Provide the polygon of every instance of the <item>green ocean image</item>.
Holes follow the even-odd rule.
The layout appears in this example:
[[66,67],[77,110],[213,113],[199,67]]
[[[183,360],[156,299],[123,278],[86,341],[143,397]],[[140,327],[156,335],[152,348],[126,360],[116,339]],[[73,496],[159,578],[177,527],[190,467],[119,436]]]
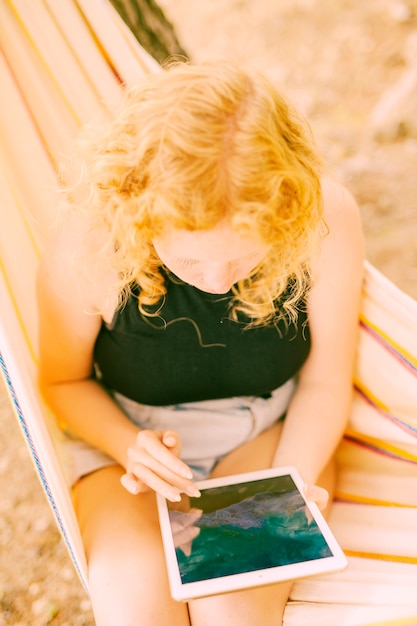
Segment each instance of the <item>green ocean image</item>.
[[316,524],[309,515],[304,501],[289,475],[201,491],[201,498],[189,500],[190,513],[185,510],[171,510],[170,514],[171,522],[181,520],[187,526],[187,515],[193,512],[193,535],[198,534],[195,538],[175,547],[183,583],[227,576],[240,573],[329,557],[332,553]]

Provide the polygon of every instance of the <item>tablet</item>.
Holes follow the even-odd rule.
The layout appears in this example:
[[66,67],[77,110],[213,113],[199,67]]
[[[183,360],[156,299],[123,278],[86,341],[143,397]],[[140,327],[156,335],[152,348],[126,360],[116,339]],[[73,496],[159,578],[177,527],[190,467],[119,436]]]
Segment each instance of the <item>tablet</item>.
[[183,494],[181,502],[171,503],[157,493],[159,517],[172,597],[179,601],[187,601],[191,599],[341,570],[347,566],[347,560],[317,506],[303,496],[303,481],[293,467],[258,471],[216,479],[210,479],[196,483],[202,497],[193,498]]

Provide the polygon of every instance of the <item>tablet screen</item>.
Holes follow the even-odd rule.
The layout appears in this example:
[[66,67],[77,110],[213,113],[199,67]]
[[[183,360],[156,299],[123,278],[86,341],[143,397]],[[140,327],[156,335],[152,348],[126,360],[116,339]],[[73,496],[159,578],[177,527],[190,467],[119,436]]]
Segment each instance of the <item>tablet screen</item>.
[[307,503],[302,494],[302,483],[293,468],[269,470],[197,483],[201,493],[201,498],[182,497],[181,503],[172,503],[158,497],[162,531],[173,598],[181,600],[275,582],[341,569],[346,565],[345,557],[315,505]]

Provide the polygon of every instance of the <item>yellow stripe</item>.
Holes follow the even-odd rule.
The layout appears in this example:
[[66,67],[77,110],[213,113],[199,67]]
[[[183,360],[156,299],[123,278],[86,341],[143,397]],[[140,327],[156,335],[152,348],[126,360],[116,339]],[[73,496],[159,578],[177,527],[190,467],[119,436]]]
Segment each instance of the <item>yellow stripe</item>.
[[[391,413],[389,407],[383,403],[380,399],[371,392],[369,388],[364,385],[361,380],[354,378],[353,382],[358,391],[364,394],[366,400],[368,400],[378,408],[383,411],[389,414]],[[406,420],[402,417],[400,421],[402,423],[395,422],[397,421],[390,420],[392,424],[400,428],[401,428],[401,423],[414,427],[416,422],[411,420]]]
[[347,556],[356,557],[386,561],[413,564],[417,564],[417,557],[413,557],[401,555],[393,555],[377,553],[359,551],[344,549],[344,552]]
[[411,505],[389,501],[382,500],[375,498],[371,498],[355,494],[348,493],[341,491],[336,491],[336,498],[342,500],[352,503],[371,505],[391,507],[396,507],[400,508],[413,509],[417,508],[417,505]]
[[[89,85],[98,102],[102,102],[102,96],[95,83],[91,80],[90,76],[86,70],[85,66],[83,66],[82,61],[78,55],[74,53],[74,58],[80,71]],[[64,26],[56,18],[48,3],[44,3],[46,10],[50,16],[59,32],[69,48],[73,49],[72,43],[65,30],[65,25]],[[105,53],[105,49],[100,45],[98,45],[97,39],[95,33],[91,28],[85,18],[85,16],[80,6],[76,4],[77,13],[82,21],[86,23],[90,36],[99,52]],[[112,71],[117,74],[116,69],[111,66]],[[54,73],[53,76],[54,83],[57,84]],[[69,105],[69,100],[65,97],[65,102]],[[106,62],[107,58],[102,54]],[[82,124],[82,120],[79,120],[79,123]],[[78,116],[75,118],[78,120]]]
[[[38,244],[29,221],[28,222],[27,214],[24,208],[22,203],[21,198],[16,190],[15,180],[10,177],[7,167],[5,167],[3,162],[2,167],[2,172],[7,183],[9,190],[14,201],[14,207],[16,208],[19,215],[20,219],[23,224],[36,256],[39,260],[41,256],[41,251]],[[0,159],[2,155],[0,152]]]
[[[99,52],[107,64],[111,69],[114,73],[118,81],[120,81],[120,87],[122,83],[123,85],[123,80],[120,74],[119,70],[116,66],[108,52],[93,29],[90,29],[90,34],[91,38]],[[85,15],[81,10],[81,14],[84,20],[88,25]],[[89,80],[90,84],[92,82]]]
[[392,337],[382,330],[367,318],[365,317],[363,313],[360,313],[360,318],[364,323],[367,326],[373,330],[388,344],[411,363],[417,367],[417,358],[409,352],[402,346],[394,341],[393,341]]
[[52,82],[55,86],[63,101],[66,103],[68,110],[79,127],[81,122],[74,108],[66,97],[50,68],[46,60],[41,53],[25,24],[18,10],[12,1],[13,0],[9,0],[8,3],[18,23],[25,35],[25,36],[30,43],[40,61],[45,71]]
[[13,294],[12,286],[7,276],[3,262],[0,257],[0,270],[3,275],[4,279],[10,299],[15,310],[16,317],[21,329],[23,335],[25,339],[29,352],[35,364],[37,365],[38,359],[31,341],[26,329],[23,319],[21,315],[16,301]]
[[368,399],[379,408],[386,412],[389,412],[387,405],[383,404],[380,399],[376,396],[358,379],[354,379],[354,384],[366,397]]
[[411,617],[402,619],[398,619],[381,622],[374,622],[362,625],[363,626],[417,626],[417,616]]
[[417,455],[408,452],[383,440],[365,435],[354,430],[348,429],[345,433],[347,437],[353,437],[359,445],[361,443],[374,447],[378,451],[390,453],[403,460],[413,461],[417,461]]

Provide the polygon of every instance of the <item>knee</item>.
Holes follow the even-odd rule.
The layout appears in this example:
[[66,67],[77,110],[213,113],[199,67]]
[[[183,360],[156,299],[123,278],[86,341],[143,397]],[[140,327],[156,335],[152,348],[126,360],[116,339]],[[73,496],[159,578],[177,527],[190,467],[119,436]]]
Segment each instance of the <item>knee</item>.
[[158,557],[156,553],[151,559],[140,554],[137,550],[132,549],[116,555],[110,555],[102,552],[92,555],[89,565],[89,577],[90,593],[96,626],[145,626],[155,626],[155,624],[163,624],[175,626],[189,626],[188,611],[186,605],[176,603],[171,599],[166,578],[165,566],[163,562],[158,567]]
[[171,626],[189,626],[187,607],[172,600],[170,595],[154,495],[150,493],[132,496],[121,487],[119,480],[121,471],[116,468],[107,468],[83,480],[78,489],[78,515],[88,563],[90,595],[97,626],[154,626],[159,623]]

